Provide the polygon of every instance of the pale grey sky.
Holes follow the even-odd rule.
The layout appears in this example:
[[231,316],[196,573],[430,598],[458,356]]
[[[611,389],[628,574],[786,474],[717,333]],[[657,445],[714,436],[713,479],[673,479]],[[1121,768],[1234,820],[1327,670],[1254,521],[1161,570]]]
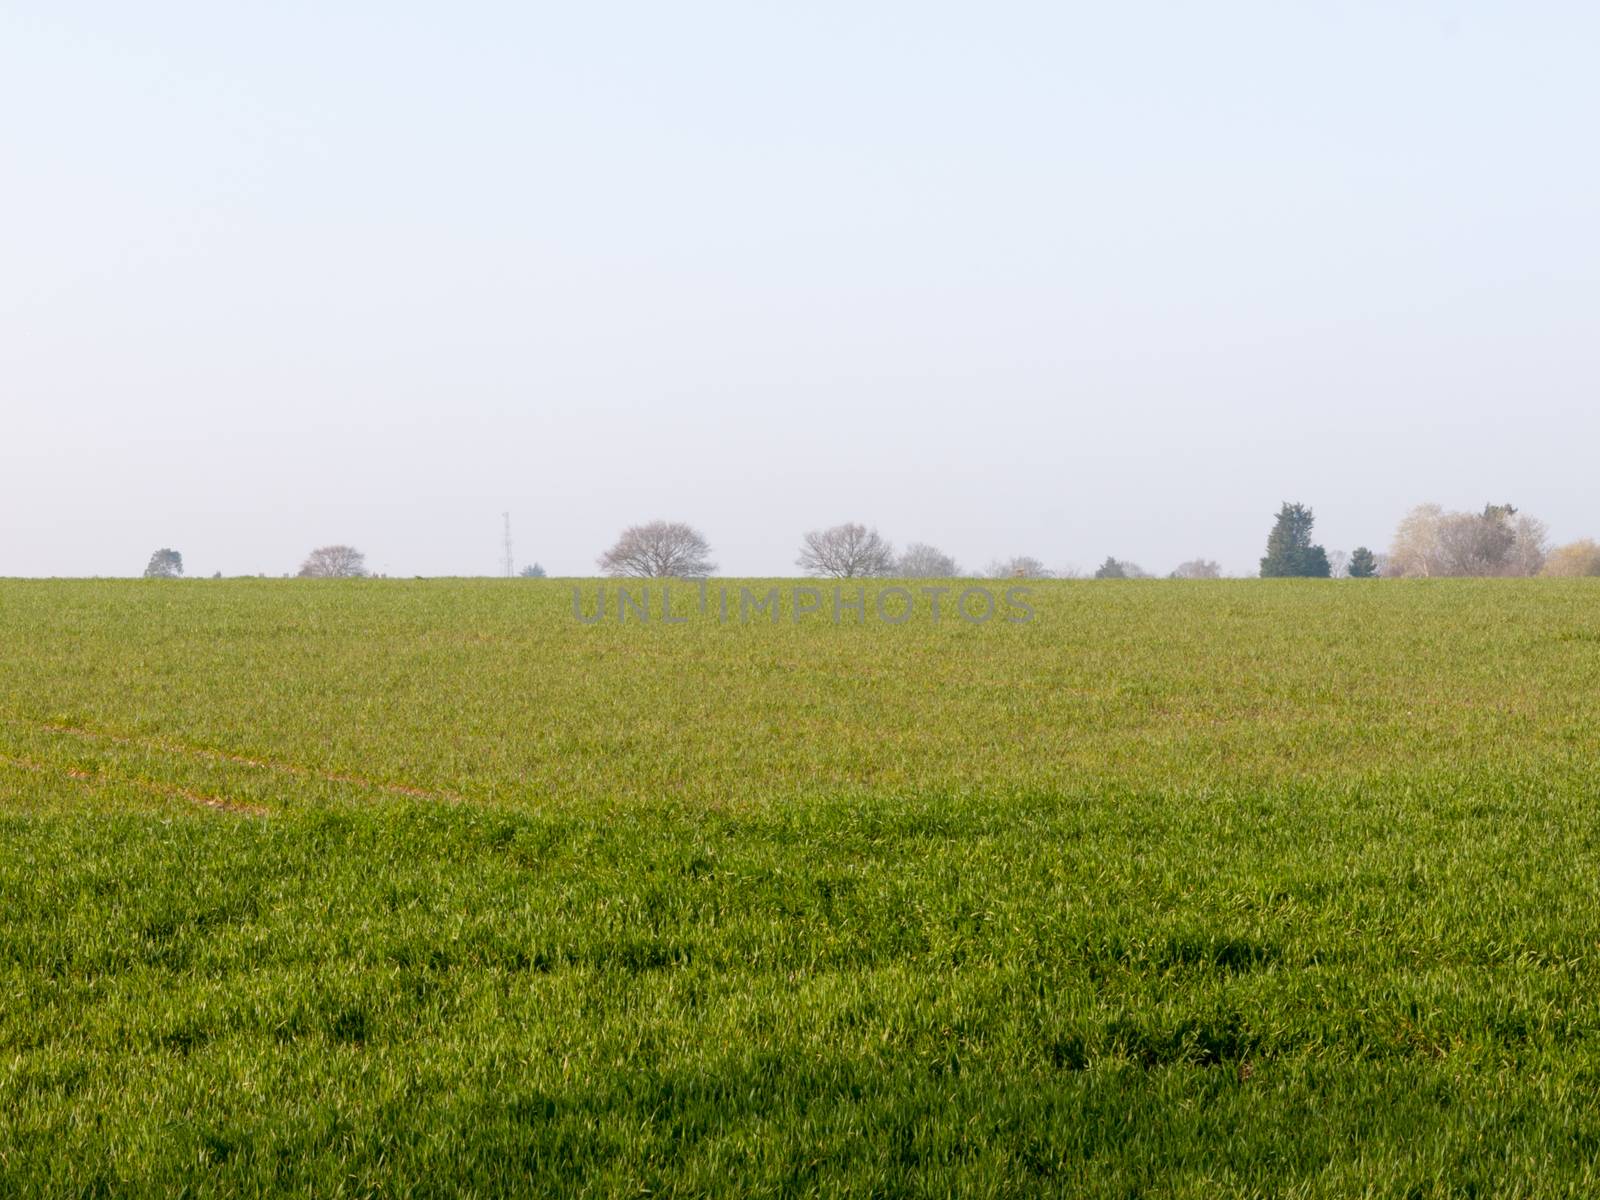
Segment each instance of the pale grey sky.
[[179,548],[191,574],[289,572],[315,544],[351,541],[390,574],[495,573],[503,509],[512,511],[518,560],[582,574],[624,523],[661,516],[702,526],[725,573],[789,573],[804,529],[859,518],[897,540],[932,540],[971,568],[1013,553],[1090,567],[1111,553],[1160,571],[1199,554],[1251,571],[1282,499],[1312,504],[1328,547],[1384,546],[1403,511],[1424,500],[1464,508],[1507,499],[1548,520],[1558,540],[1600,532],[1600,211],[1600,8],[1586,3],[751,3],[195,3],[0,0],[0,574],[137,574],[156,546]]

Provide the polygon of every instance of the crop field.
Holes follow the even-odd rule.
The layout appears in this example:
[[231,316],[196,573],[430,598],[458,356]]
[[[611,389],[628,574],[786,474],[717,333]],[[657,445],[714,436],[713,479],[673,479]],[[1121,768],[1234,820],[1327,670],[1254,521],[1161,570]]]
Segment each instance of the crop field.
[[242,1195],[1589,1196],[1600,1194],[1600,581],[1050,582],[1031,586],[1031,621],[934,619],[926,602],[902,625],[789,613],[740,624],[687,606],[684,624],[577,621],[563,581],[0,581],[0,1196]]

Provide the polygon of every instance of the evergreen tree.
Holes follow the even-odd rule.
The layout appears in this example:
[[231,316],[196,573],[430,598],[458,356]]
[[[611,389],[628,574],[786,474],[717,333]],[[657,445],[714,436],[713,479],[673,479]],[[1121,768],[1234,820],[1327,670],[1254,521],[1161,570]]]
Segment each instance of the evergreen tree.
[[1348,569],[1349,576],[1353,578],[1371,578],[1377,575],[1377,564],[1376,557],[1368,547],[1360,546],[1352,554]]
[[1122,579],[1127,578],[1127,572],[1123,564],[1109,555],[1106,561],[1095,571],[1094,578],[1099,579]]
[[1319,545],[1313,545],[1310,540],[1314,519],[1312,510],[1304,505],[1286,503],[1282,505],[1268,539],[1266,556],[1261,559],[1261,576],[1265,578],[1276,577],[1330,577],[1330,566],[1325,549]]

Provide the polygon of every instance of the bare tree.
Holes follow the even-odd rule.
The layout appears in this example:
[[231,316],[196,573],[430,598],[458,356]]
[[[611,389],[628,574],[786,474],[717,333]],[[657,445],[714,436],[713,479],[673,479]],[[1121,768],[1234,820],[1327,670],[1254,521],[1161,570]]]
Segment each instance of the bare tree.
[[1400,577],[1425,578],[1443,574],[1443,561],[1439,546],[1438,529],[1444,515],[1442,507],[1436,504],[1424,504],[1415,508],[1403,518],[1395,533],[1388,556],[1385,574]]
[[1518,577],[1538,574],[1545,561],[1547,534],[1545,523],[1517,511],[1511,504],[1490,505],[1480,513],[1446,512],[1436,505],[1424,505],[1412,511],[1399,526],[1390,552],[1388,574],[1415,577]]
[[896,564],[893,546],[874,530],[857,523],[846,523],[825,530],[808,532],[803,538],[801,552],[795,563],[813,574],[841,578],[883,576],[892,573]]
[[1512,574],[1523,577],[1539,575],[1549,554],[1548,526],[1544,522],[1523,513],[1517,517],[1514,527],[1514,537],[1508,559]]
[[990,563],[986,571],[988,577],[997,579],[1004,578],[1041,579],[1051,578],[1053,573],[1039,560],[1031,556],[1021,555],[1002,560],[996,560]]
[[686,523],[657,520],[626,528],[612,547],[599,557],[598,564],[608,575],[653,578],[691,578],[709,575],[717,568],[709,557],[711,547],[703,535]]
[[304,578],[350,578],[365,576],[364,554],[352,547],[345,545],[330,545],[313,550],[299,568],[298,576]]
[[1350,553],[1342,550],[1327,551],[1327,556],[1330,569],[1330,577],[1335,579],[1346,578],[1351,558]]
[[1515,535],[1507,520],[1488,519],[1469,513],[1449,513],[1442,518],[1437,529],[1438,542],[1442,557],[1443,569],[1441,573],[1450,576],[1494,576],[1506,573],[1504,567],[1510,555]]
[[953,578],[960,574],[955,559],[930,545],[923,543],[911,543],[897,561],[895,572],[898,576],[906,578]]
[[1582,539],[1553,550],[1546,558],[1541,574],[1554,577],[1585,577],[1600,576],[1600,545],[1591,539]]
[[1173,572],[1171,577],[1175,579],[1221,579],[1221,569],[1219,564],[1215,561],[1203,559],[1195,559],[1180,564]]

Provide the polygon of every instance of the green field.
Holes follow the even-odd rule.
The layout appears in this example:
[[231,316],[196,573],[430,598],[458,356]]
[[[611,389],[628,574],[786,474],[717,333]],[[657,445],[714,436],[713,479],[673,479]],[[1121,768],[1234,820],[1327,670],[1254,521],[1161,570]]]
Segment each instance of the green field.
[[1590,1196],[1600,1193],[1600,581],[1272,581],[1037,584],[1031,623],[726,623],[579,625],[565,582],[0,582],[0,1195],[581,1195]]

